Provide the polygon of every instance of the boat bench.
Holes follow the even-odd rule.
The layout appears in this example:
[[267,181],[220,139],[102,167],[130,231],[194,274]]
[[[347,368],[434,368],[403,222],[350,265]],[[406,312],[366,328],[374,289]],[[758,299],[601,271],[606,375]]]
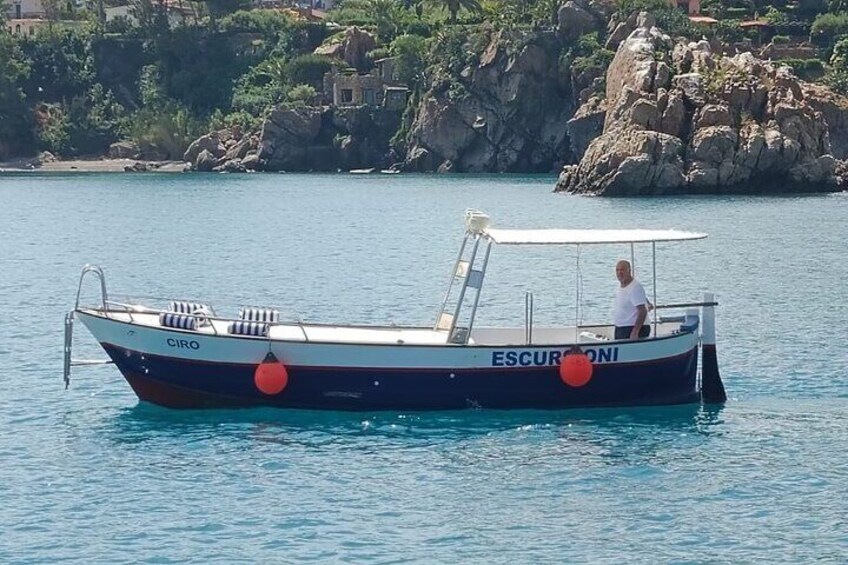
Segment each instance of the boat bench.
[[227,333],[234,335],[243,335],[261,337],[267,337],[269,329],[269,324],[266,323],[241,320],[229,322],[227,329]]
[[244,335],[262,337],[267,337],[270,325],[279,322],[279,311],[275,309],[251,307],[244,307],[239,310],[239,321],[229,322],[227,330],[229,334],[238,335]]
[[214,315],[212,308],[206,304],[183,301],[171,301],[169,305],[169,311],[172,312],[182,314],[196,314],[201,313],[205,315]]
[[196,331],[199,325],[200,325],[197,317],[193,315],[173,312],[164,312],[159,314],[159,322],[162,327],[168,327]]
[[279,311],[275,309],[250,307],[242,307],[239,311],[239,320],[274,323],[279,322]]

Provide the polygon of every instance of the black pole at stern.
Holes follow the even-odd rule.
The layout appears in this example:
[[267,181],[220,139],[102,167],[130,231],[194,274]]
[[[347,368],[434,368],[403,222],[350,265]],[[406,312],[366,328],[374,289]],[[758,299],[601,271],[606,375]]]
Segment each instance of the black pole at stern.
[[[718,368],[716,345],[715,318],[714,305],[704,305],[702,319],[701,372],[701,393],[702,401],[707,404],[717,404],[726,402],[727,396]],[[705,294],[704,304],[713,304],[714,299],[712,294]]]

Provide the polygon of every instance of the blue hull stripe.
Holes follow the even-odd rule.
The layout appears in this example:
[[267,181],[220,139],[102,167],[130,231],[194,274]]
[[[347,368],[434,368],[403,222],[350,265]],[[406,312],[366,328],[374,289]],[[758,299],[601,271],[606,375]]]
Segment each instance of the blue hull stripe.
[[107,344],[102,345],[141,400],[176,408],[195,408],[265,406],[312,409],[351,410],[437,410],[479,407],[496,409],[527,408],[549,409],[612,406],[633,406],[698,402],[700,397],[696,382],[697,347],[682,355],[649,362],[595,365],[592,380],[582,388],[572,388],[561,382],[557,367],[518,367],[466,370],[424,369],[416,370],[316,367],[287,367],[289,376],[288,386],[276,396],[264,395],[254,384],[255,365],[208,363],[148,355]]

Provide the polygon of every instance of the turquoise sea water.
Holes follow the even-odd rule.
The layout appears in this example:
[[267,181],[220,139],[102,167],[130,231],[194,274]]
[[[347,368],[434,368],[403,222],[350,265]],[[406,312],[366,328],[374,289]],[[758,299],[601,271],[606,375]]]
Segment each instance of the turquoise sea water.
[[[659,563],[848,563],[848,266],[848,195],[605,200],[551,194],[552,177],[281,175],[21,175],[0,175],[0,514],[0,562],[395,563]],[[699,299],[704,290],[716,293],[719,365],[731,400],[722,408],[685,407],[548,412],[328,413],[265,410],[181,412],[140,405],[113,366],[76,370],[69,391],[62,386],[62,317],[73,305],[80,268],[86,262],[103,266],[112,295],[204,299],[226,314],[243,304],[275,305],[290,314],[315,321],[432,323],[462,236],[461,214],[470,207],[486,210],[500,227],[656,227],[706,231],[709,240],[658,246],[657,292],[660,303]],[[631,251],[619,249],[495,249],[477,324],[522,323],[525,290],[535,292],[537,323],[607,320],[614,286],[613,262]],[[102,356],[82,326],[77,326],[75,357]],[[650,248],[636,249],[637,274],[651,290]],[[93,284],[82,292],[88,302],[98,298]],[[583,311],[574,309],[579,280]]]

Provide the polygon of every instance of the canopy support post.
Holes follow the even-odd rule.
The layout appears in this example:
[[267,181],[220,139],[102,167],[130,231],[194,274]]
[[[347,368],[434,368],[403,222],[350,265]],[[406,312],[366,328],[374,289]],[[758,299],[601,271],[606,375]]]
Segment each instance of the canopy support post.
[[[657,301],[657,285],[656,254],[656,242],[652,242],[652,265],[653,269],[652,276],[653,298],[652,304],[656,307]],[[653,336],[657,338],[657,322],[656,309],[653,307]]]

